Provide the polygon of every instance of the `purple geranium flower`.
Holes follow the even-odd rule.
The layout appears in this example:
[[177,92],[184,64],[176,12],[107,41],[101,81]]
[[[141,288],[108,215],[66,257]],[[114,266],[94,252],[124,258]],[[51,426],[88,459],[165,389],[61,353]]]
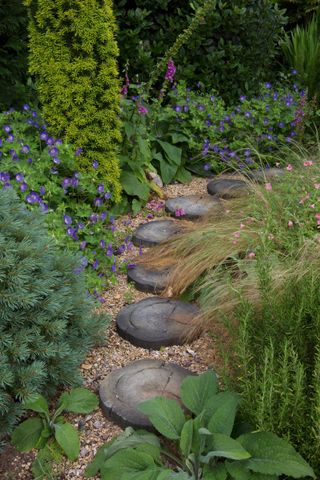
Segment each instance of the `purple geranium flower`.
[[138,107],[138,113],[141,114],[147,114],[148,112],[148,111],[147,107],[146,107],[141,104],[139,104]]
[[87,244],[87,242],[86,241],[82,241],[79,246],[80,250],[84,250]]
[[92,267],[92,268],[96,270],[99,265],[99,263],[100,263],[98,259],[97,259],[93,262]]
[[97,207],[101,207],[103,204],[103,200],[100,198],[96,197],[94,201],[94,205]]
[[46,132],[42,132],[40,135],[40,139],[43,141],[47,141],[48,139],[48,134]]
[[[30,204],[34,204],[39,202],[40,201],[40,197],[39,196],[36,192],[32,191],[26,197],[26,202]],[[22,184],[20,188],[21,188],[23,184]]]
[[104,240],[102,240],[104,239],[100,240],[99,244],[101,248],[105,248],[106,246],[106,244]]
[[55,157],[57,156],[59,152],[57,148],[55,147],[51,147],[53,148],[50,148],[48,153],[49,153],[50,156]]
[[24,104],[23,106],[23,110],[26,111],[30,110],[30,106],[28,104]]
[[78,156],[76,157],[80,156],[83,151],[83,149],[79,147],[78,147],[75,152],[75,156]]
[[46,141],[47,145],[54,145],[54,138],[52,137],[48,137]]
[[98,168],[99,164],[95,159],[92,164],[93,168],[96,169]]
[[91,214],[89,218],[90,220],[93,224],[97,223],[98,219],[98,215],[96,214]]
[[107,216],[107,213],[106,212],[102,212],[100,215],[100,219],[101,221],[105,221]]
[[28,186],[26,182],[22,182],[24,183],[21,183],[20,188],[21,192],[24,192],[22,193],[26,192],[27,188],[28,190]]
[[4,124],[3,129],[6,133],[10,133],[12,129],[11,128],[9,125],[5,125]]
[[23,182],[24,178],[24,175],[21,173],[17,173],[15,177],[17,182],[19,183]]
[[10,134],[9,136],[8,134],[7,140],[9,143],[13,143],[15,138],[14,135]]
[[98,193],[103,193],[105,188],[104,184],[99,184],[97,188]]
[[72,223],[72,217],[66,214],[65,214],[63,218],[64,218],[64,223],[67,225],[71,225]]
[[45,195],[46,191],[45,187],[43,186],[41,186],[39,190],[39,191],[42,196]]

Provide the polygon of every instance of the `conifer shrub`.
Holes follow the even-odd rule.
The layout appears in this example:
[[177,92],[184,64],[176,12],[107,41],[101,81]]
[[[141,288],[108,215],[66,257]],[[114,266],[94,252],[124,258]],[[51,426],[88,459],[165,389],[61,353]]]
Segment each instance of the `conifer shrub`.
[[42,215],[37,211],[31,212],[21,205],[12,188],[0,191],[0,438],[10,431],[21,414],[22,410],[21,403],[31,398],[32,394],[44,392],[46,396],[54,393],[58,386],[80,384],[81,377],[78,369],[90,347],[102,340],[108,317],[94,313],[92,300],[86,295],[83,276],[74,273],[78,263],[77,257],[57,250],[45,229]]
[[119,111],[120,107],[120,90],[118,80],[117,60],[118,50],[115,38],[116,26],[110,0],[58,0],[52,3],[45,0],[24,0],[30,11],[29,42],[30,53],[29,58],[30,72],[35,75],[39,98],[43,108],[43,114],[50,131],[56,136],[61,137],[85,151],[79,160],[80,170],[91,170],[93,162],[98,163],[100,172],[113,188],[113,198],[118,201],[120,195],[119,168],[116,152],[116,146],[120,139]]

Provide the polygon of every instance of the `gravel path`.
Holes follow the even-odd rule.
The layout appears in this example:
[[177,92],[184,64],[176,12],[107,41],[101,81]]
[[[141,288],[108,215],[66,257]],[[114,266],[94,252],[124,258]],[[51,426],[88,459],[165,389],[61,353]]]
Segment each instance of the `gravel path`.
[[[216,368],[222,364],[218,349],[212,337],[206,334],[197,340],[187,345],[164,348],[160,351],[150,351],[136,347],[119,337],[115,330],[115,316],[124,305],[138,301],[151,295],[138,292],[132,286],[127,284],[126,275],[119,275],[118,284],[104,294],[105,302],[101,308],[112,316],[112,321],[108,330],[108,338],[106,346],[93,349],[89,354],[81,367],[85,386],[96,392],[101,381],[108,373],[133,361],[144,358],[160,359],[166,361],[174,362],[197,373],[204,371],[209,367]],[[84,468],[92,459],[98,447],[121,432],[121,428],[104,417],[100,409],[89,415],[68,415],[68,419],[81,431],[81,450],[79,459],[75,462],[66,461],[57,467],[56,480],[70,479],[84,479]],[[32,480],[30,467],[34,456],[29,454],[21,455],[9,448],[0,458],[0,478],[4,480]],[[164,188],[165,197],[170,198],[181,195],[193,194],[206,192],[207,181],[203,179],[194,179],[187,185],[175,184]],[[131,227],[134,228],[148,220],[145,213],[141,213],[131,221]],[[132,258],[139,255],[139,249],[132,247],[132,252],[123,254],[122,258]],[[119,229],[125,229],[124,223],[131,218],[124,216],[116,222]]]

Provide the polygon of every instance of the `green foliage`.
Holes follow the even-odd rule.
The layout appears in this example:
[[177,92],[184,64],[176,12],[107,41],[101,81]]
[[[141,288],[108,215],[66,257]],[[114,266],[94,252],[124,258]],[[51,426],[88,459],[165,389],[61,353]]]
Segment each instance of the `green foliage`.
[[[215,88],[228,103],[243,93],[256,92],[260,82],[270,79],[270,70],[273,66],[278,44],[286,19],[282,11],[268,1],[227,0],[217,2],[217,6],[203,16],[201,22],[188,42],[180,50],[174,58],[177,68],[178,80],[185,80],[192,88],[199,82],[209,88]],[[169,46],[173,45],[180,34],[184,34],[197,12],[207,1],[162,0],[155,3],[150,0],[138,0],[132,1],[116,0],[115,7],[119,28],[118,39],[120,50],[120,65],[123,70],[128,60],[130,76],[138,75],[140,81],[149,81],[150,72],[154,71],[159,58],[165,57]],[[166,73],[159,70],[157,75]]]
[[[60,248],[82,253],[77,272],[85,271],[87,287],[91,293],[100,292],[115,282],[115,274],[116,258],[114,254],[118,248],[124,249],[128,246],[123,241],[124,234],[113,233],[113,224],[112,210],[113,198],[101,175],[94,170],[90,172],[78,172],[77,158],[82,158],[74,152],[74,147],[49,135],[39,114],[25,104],[26,111],[0,115],[0,124],[2,140],[0,147],[0,187],[12,185],[19,196],[29,208],[46,212],[45,221],[49,231]],[[3,128],[10,129],[8,133]]]
[[286,13],[289,18],[289,26],[292,26],[292,24],[300,23],[305,23],[320,6],[320,0],[274,0],[274,3],[278,3],[281,8],[286,8]]
[[2,0],[0,6],[0,110],[6,109],[12,106],[20,105],[27,100],[30,95],[30,90],[27,89],[27,10],[23,5],[21,0]]
[[308,89],[308,94],[311,98],[316,95],[319,96],[320,55],[320,14],[312,18],[308,25],[304,27],[296,26],[294,30],[287,34],[282,46],[283,52],[287,61],[290,66],[298,71],[302,82]]
[[117,202],[120,197],[119,168],[116,151],[116,145],[120,141],[119,104],[120,99],[117,66],[118,49],[115,39],[116,26],[111,1],[83,0],[49,2],[45,0],[25,0],[25,4],[30,8],[30,28],[29,54],[30,72],[35,75],[39,98],[43,108],[43,115],[53,135],[62,136],[77,147],[83,148],[84,154],[78,159],[79,167],[82,171],[92,171],[92,162],[97,160],[101,174],[113,190],[113,197]]
[[202,175],[207,171],[217,173],[230,166],[242,169],[246,166],[252,166],[264,153],[263,161],[272,165],[276,162],[274,154],[283,143],[291,142],[296,135],[296,111],[303,98],[296,84],[292,88],[267,84],[260,86],[260,93],[258,97],[249,98],[241,96],[239,104],[233,108],[227,106],[215,91],[206,92],[186,88],[185,82],[181,82],[169,92],[164,102],[155,99],[147,103],[143,100],[145,96],[143,87],[138,88],[136,96],[123,98],[123,110],[122,115],[124,130],[120,159],[122,171],[121,179],[124,191],[131,196],[135,196],[142,203],[146,202],[151,189],[158,190],[148,179],[148,172],[158,172],[165,184],[174,180],[185,182],[190,181],[190,171]]
[[34,476],[37,480],[45,479],[51,471],[51,465],[53,461],[59,460],[64,453],[70,460],[75,460],[78,458],[80,447],[79,435],[74,426],[67,422],[61,415],[64,411],[78,413],[90,413],[98,407],[98,398],[91,392],[83,388],[77,388],[62,394],[59,399],[57,409],[50,415],[47,401],[43,396],[38,394],[34,395],[22,405],[23,409],[39,413],[40,416],[30,418],[19,425],[14,431],[12,435],[12,443],[19,452],[28,452],[35,448],[40,451],[33,464],[32,469]]
[[[181,386],[181,399],[184,405],[191,410],[190,415],[186,418],[181,406],[174,400],[158,397],[142,402],[138,407],[141,412],[147,415],[155,429],[163,436],[170,440],[175,440],[174,445],[170,446],[161,442],[155,434],[128,428],[118,437],[101,447],[92,463],[86,469],[86,477],[92,477],[100,473],[102,479],[115,478],[122,480],[136,479],[155,480],[168,480],[173,479],[190,480],[263,479],[277,480],[280,475],[287,475],[296,478],[308,476],[315,478],[313,471],[289,443],[271,433],[260,432],[246,433],[239,436],[236,432],[235,419],[239,399],[238,395],[231,392],[219,392],[216,375],[209,371],[200,376],[186,377]],[[169,459],[177,467],[173,470],[165,467],[161,457]]]
[[[53,394],[60,385],[74,385],[80,382],[79,366],[92,346],[102,342],[107,322],[106,316],[94,312],[95,303],[86,294],[83,275],[75,275],[74,271],[78,266],[78,259],[69,253],[57,250],[52,239],[47,234],[42,216],[36,211],[31,212],[21,205],[11,188],[0,191],[0,312],[0,435],[3,436],[12,429],[23,409],[22,403],[29,404],[33,401],[35,395],[40,393]],[[32,442],[37,435],[39,423],[38,419],[29,419],[34,434],[27,433],[25,443]],[[38,397],[37,401],[33,408],[43,415],[47,415],[47,404]],[[71,394],[66,398],[69,409],[76,402]],[[82,399],[78,399],[80,405],[76,411],[80,411]]]

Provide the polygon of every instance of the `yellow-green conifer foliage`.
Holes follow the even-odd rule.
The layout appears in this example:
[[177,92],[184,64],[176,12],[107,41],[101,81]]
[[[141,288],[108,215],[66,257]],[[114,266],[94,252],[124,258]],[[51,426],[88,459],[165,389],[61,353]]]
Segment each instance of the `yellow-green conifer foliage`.
[[62,137],[76,146],[83,148],[83,154],[78,158],[80,171],[93,168],[92,163],[95,159],[99,165],[98,170],[113,189],[113,199],[118,200],[120,196],[119,167],[117,156],[117,145],[120,140],[120,122],[119,118],[120,100],[117,61],[118,49],[115,37],[116,25],[112,7],[112,0],[23,0],[30,9],[29,52],[30,71],[36,78],[39,98],[43,108],[43,115],[50,130],[54,135]]

